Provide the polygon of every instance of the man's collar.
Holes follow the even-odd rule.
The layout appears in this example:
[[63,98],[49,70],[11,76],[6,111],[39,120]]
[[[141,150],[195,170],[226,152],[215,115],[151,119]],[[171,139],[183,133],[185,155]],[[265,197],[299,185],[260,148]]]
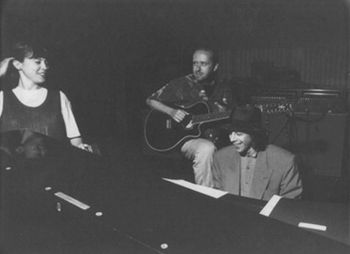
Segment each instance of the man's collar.
[[257,158],[258,153],[255,149],[251,147],[248,151],[243,154],[239,154],[241,155],[241,157]]

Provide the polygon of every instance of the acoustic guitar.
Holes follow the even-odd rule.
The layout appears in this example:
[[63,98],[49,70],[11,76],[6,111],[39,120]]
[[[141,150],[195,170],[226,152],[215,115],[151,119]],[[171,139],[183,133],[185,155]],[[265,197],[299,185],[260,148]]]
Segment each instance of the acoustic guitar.
[[153,109],[146,116],[144,124],[144,136],[146,143],[152,150],[160,152],[166,152],[171,150],[182,144],[190,139],[198,138],[202,136],[204,124],[227,119],[230,117],[231,112],[229,111],[213,113],[209,113],[209,108],[207,104],[203,102],[198,102],[188,106],[178,106],[178,108],[190,113],[179,123],[174,120],[168,115]]

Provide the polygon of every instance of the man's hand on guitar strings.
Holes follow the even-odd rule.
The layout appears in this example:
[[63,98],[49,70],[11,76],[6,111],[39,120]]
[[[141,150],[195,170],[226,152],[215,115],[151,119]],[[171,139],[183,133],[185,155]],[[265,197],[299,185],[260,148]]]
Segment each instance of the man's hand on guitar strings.
[[175,121],[179,123],[180,122],[186,117],[186,115],[190,114],[189,113],[183,110],[178,109],[174,109],[171,113],[170,115]]

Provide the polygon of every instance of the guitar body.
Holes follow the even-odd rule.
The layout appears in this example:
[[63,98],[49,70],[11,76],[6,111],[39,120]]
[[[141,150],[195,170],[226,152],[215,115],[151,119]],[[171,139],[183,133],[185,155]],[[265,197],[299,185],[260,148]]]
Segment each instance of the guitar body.
[[189,113],[189,119],[185,118],[182,122],[178,123],[169,116],[163,113],[156,110],[151,110],[146,117],[144,127],[144,134],[145,140],[147,144],[151,149],[156,151],[163,152],[169,151],[189,140],[189,139],[198,138],[202,135],[201,128],[201,124],[195,124],[190,128],[185,128],[191,120],[191,115],[209,114],[209,108],[207,104],[202,102],[198,102],[189,106],[179,107]]

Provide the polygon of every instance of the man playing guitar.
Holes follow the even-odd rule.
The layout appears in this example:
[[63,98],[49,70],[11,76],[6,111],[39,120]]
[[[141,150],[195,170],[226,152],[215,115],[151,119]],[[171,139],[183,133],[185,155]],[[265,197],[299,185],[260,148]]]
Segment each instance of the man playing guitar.
[[[217,81],[215,75],[218,68],[218,63],[213,50],[208,48],[199,48],[194,51],[192,74],[187,75],[173,80],[164,86],[147,98],[146,102],[154,111],[161,112],[164,116],[168,116],[176,123],[182,124],[185,129],[191,129],[193,123],[191,118],[189,122],[186,121],[191,112],[188,111],[192,106],[200,103],[205,104],[208,112],[199,112],[202,113],[221,113],[230,110],[232,105],[232,93],[231,88],[227,83]],[[216,149],[214,142],[208,139],[193,135],[194,136],[185,142],[181,142],[181,152],[188,158],[193,160],[193,167],[196,184],[213,187],[211,168],[213,155]],[[212,131],[205,130],[204,133],[207,137],[214,136]],[[171,128],[171,121],[165,121],[166,128]],[[155,132],[155,136],[159,134]],[[178,104],[178,107],[173,106]]]

